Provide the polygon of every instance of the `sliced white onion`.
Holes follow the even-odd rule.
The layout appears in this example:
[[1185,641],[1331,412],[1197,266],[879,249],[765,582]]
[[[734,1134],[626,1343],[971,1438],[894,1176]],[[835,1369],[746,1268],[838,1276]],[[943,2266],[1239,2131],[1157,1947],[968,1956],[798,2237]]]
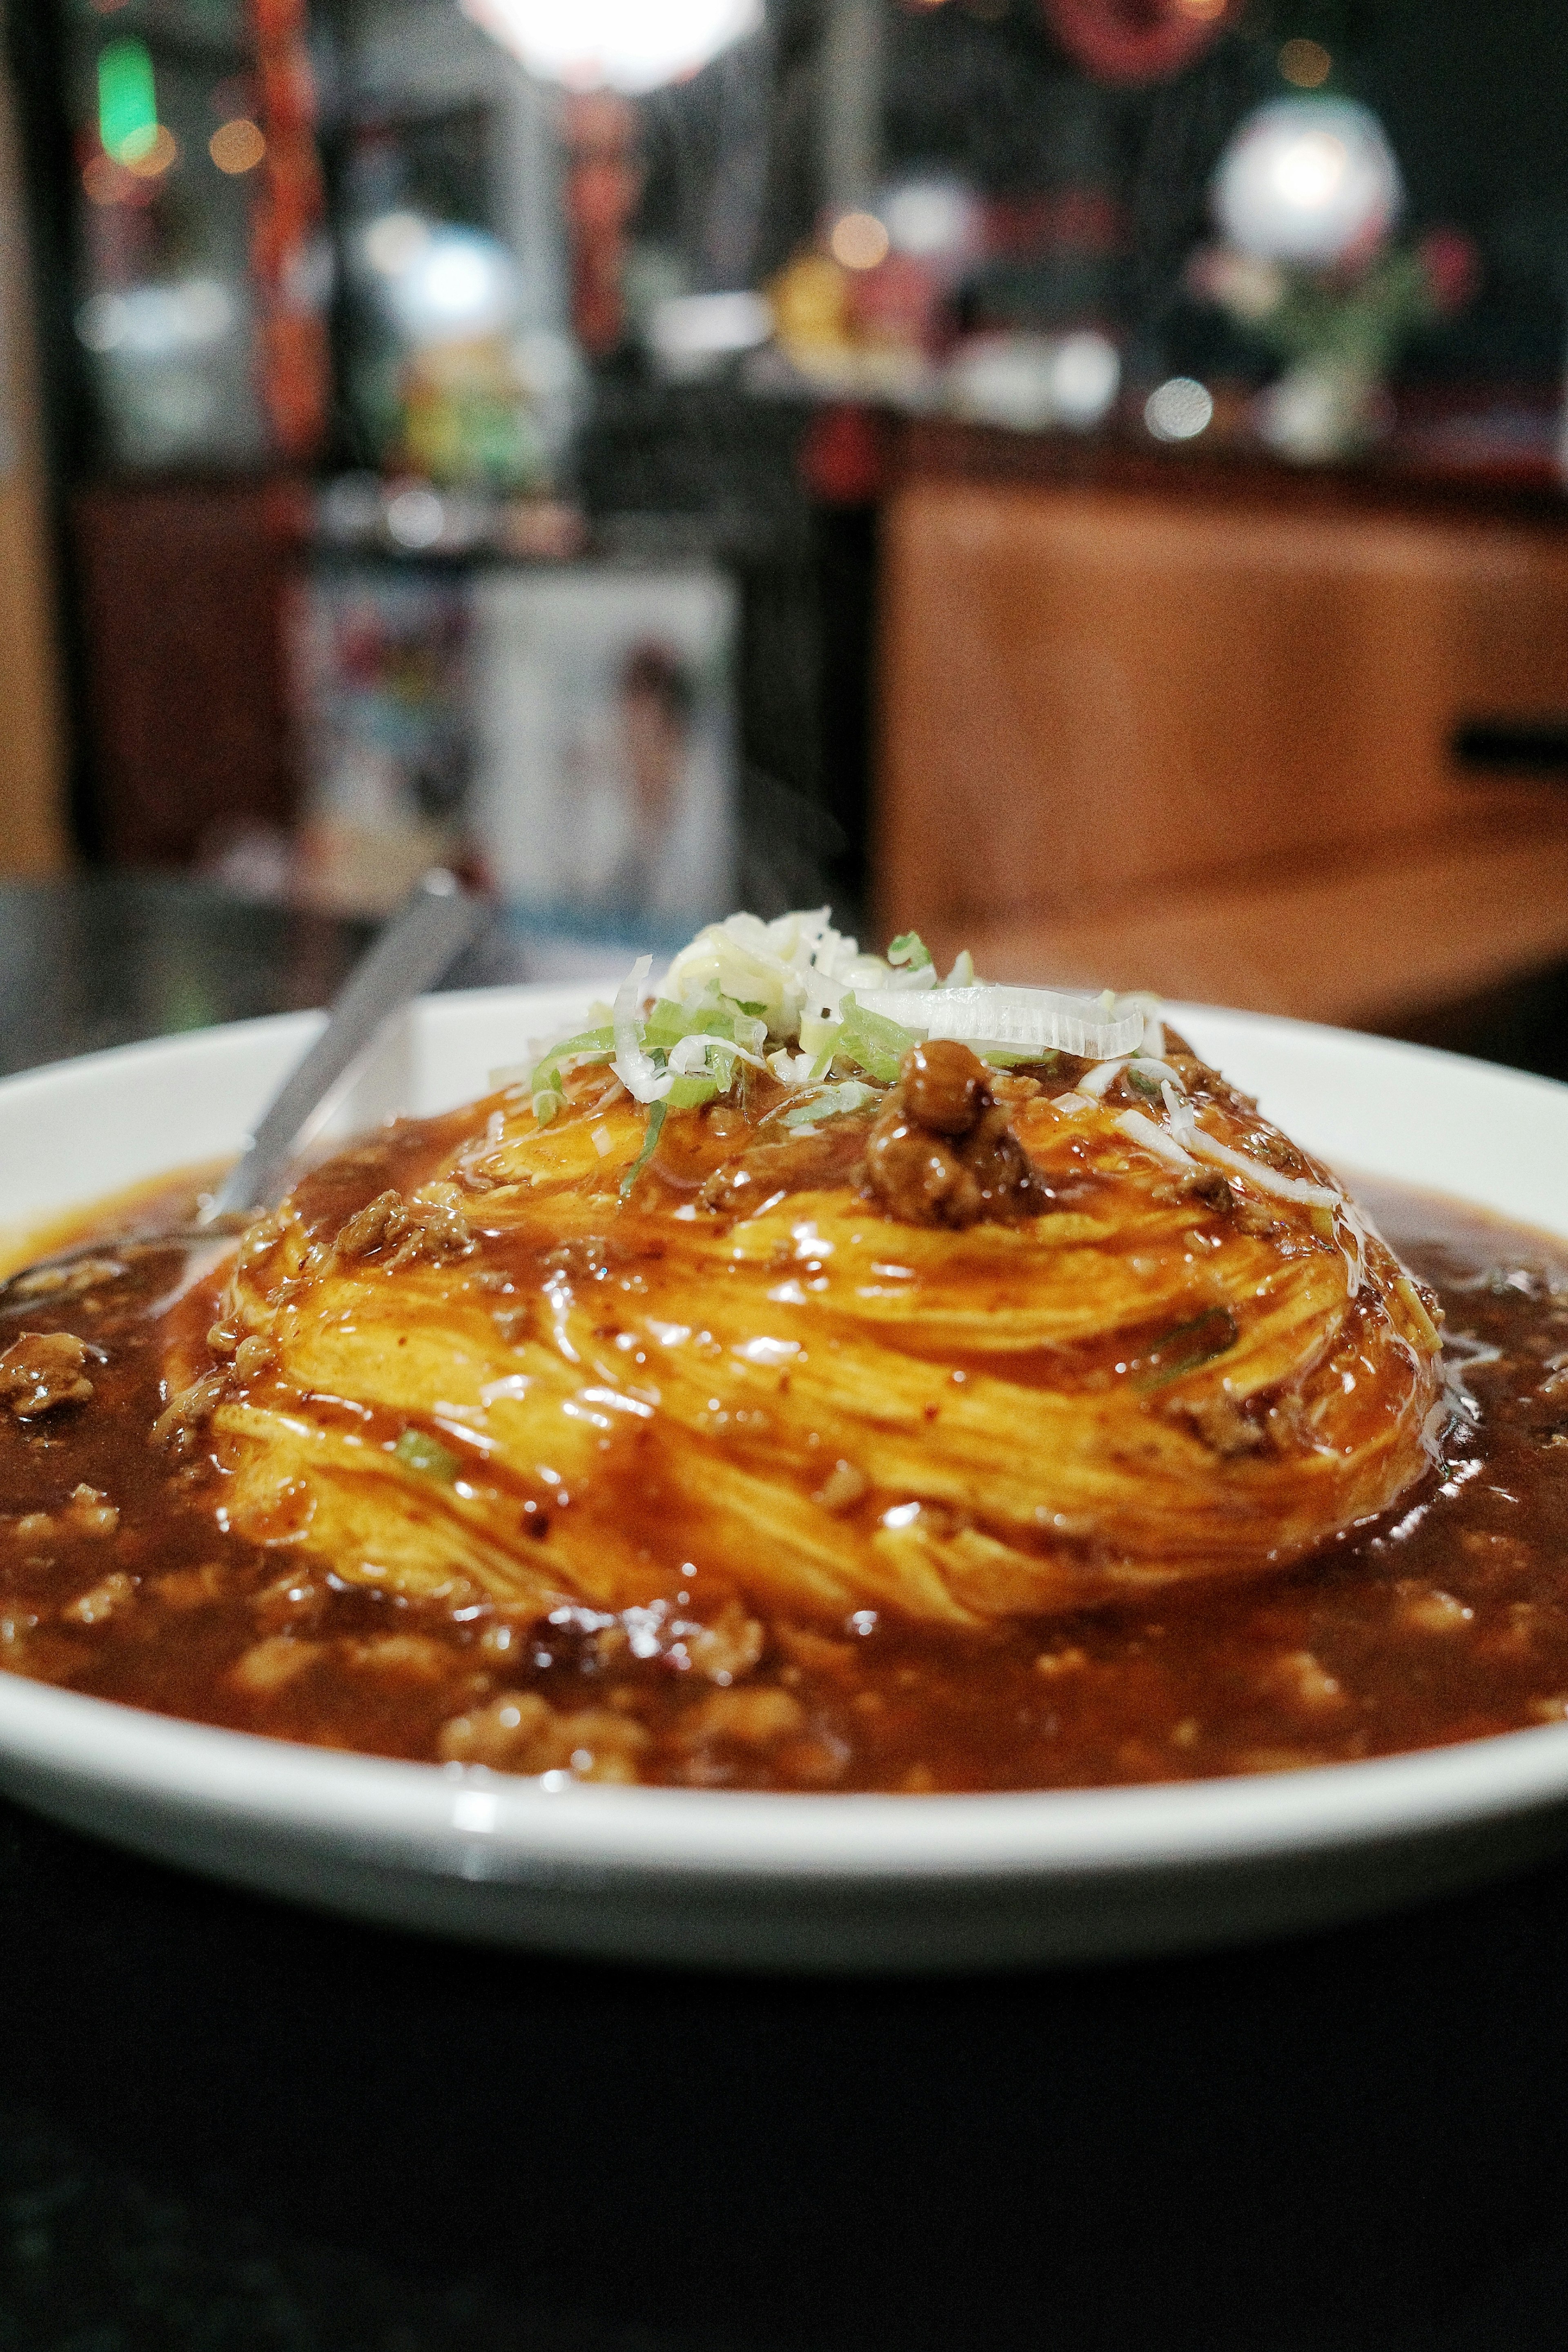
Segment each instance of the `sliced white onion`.
[[1130,1054],[1142,1038],[1146,1018],[1140,1008],[1117,1015],[1100,1000],[1042,990],[994,985],[936,988],[922,996],[885,989],[857,992],[857,1003],[921,1035],[1012,1053],[1067,1052],[1097,1062]]
[[1195,1115],[1190,1103],[1179,1090],[1179,1086],[1167,1079],[1162,1083],[1161,1091],[1172,1132],[1184,1148],[1190,1146],[1196,1129]]
[[1193,1169],[1195,1163],[1187,1151],[1166,1131],[1142,1111],[1129,1109],[1115,1119],[1114,1124],[1130,1139],[1171,1165],[1184,1171]]
[[[1367,1275],[1369,1261],[1368,1241],[1376,1231],[1370,1217],[1355,1203],[1347,1199],[1343,1203],[1341,1220],[1341,1247],[1346,1262],[1348,1274],[1348,1296],[1352,1299],[1358,1297],[1363,1280]],[[1351,1245],[1345,1246],[1346,1234]]]
[[1079,1092],[1070,1090],[1050,1098],[1052,1108],[1064,1118],[1078,1117],[1097,1108],[1096,1104]]
[[1218,1141],[1194,1124],[1189,1141],[1192,1151],[1205,1160],[1224,1168],[1256,1189],[1279,1199],[1313,1206],[1337,1207],[1343,1198],[1337,1190],[1302,1179],[1291,1178]]
[[1117,1059],[1100,1063],[1078,1081],[1077,1093],[1091,1100],[1101,1100],[1127,1066],[1125,1059]]
[[[728,1039],[708,1034],[689,1034],[678,1041],[670,1050],[668,1060],[668,1072],[677,1076],[707,1075],[726,1077],[732,1073],[733,1060],[740,1060],[765,1073],[769,1065],[755,1054]],[[713,1057],[732,1056],[730,1071],[715,1070]]]
[[647,1106],[667,1097],[675,1082],[672,1071],[660,1073],[637,1041],[637,1018],[643,984],[652,968],[651,955],[639,957],[616,992],[611,1017],[616,1050],[611,1066],[636,1100]]

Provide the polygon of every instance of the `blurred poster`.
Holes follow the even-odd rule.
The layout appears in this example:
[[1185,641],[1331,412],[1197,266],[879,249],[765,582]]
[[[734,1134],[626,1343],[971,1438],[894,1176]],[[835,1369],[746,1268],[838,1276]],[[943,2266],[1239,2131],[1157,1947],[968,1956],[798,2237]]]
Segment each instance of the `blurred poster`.
[[298,883],[302,898],[343,911],[375,914],[391,910],[429,864],[465,862],[470,762],[468,692],[469,586],[448,574],[369,567],[316,573],[303,586],[294,634],[294,694],[306,785]]
[[734,589],[721,574],[706,569],[624,570],[586,566],[546,572],[493,572],[476,583],[472,658],[477,764],[473,820],[478,851],[498,891],[520,914],[577,931],[679,945],[694,928],[729,909],[735,860],[732,668],[736,625]]

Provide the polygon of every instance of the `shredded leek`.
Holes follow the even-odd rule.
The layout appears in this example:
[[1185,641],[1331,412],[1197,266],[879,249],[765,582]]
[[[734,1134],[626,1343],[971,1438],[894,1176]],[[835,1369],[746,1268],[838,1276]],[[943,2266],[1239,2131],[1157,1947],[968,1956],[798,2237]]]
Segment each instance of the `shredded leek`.
[[657,1147],[668,1108],[668,1097],[661,1097],[649,1106],[644,1142],[637,1157],[623,1175],[619,1187],[619,1197],[624,1202],[628,1199],[637,1180],[650,1160]]

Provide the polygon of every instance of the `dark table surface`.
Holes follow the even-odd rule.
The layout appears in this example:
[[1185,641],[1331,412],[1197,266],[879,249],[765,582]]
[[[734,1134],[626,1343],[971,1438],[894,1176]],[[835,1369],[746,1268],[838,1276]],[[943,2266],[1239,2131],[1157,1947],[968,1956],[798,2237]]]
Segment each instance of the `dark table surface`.
[[[1568,2276],[1568,1863],[1387,1920],[1237,1953],[988,1980],[812,1984],[659,1974],[474,1951],[363,1929],[235,1895],[125,1857],[0,1804],[0,2352],[815,2352],[1190,2347],[1200,2352],[1478,2352],[1563,2340]],[[0,894],[0,1060],[12,1066],[136,1034],[312,1001],[330,990],[358,944],[352,930],[226,903],[195,889],[105,883]],[[514,951],[491,942],[470,970],[493,978]]]

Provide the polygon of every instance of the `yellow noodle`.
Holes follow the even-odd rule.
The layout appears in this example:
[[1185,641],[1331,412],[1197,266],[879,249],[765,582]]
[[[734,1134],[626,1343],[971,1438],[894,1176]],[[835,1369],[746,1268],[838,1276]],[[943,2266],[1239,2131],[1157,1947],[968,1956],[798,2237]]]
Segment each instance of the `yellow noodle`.
[[[213,1424],[233,1484],[228,1519],[244,1534],[321,1553],[343,1577],[430,1600],[475,1593],[542,1612],[573,1601],[615,1610],[680,1591],[742,1592],[759,1607],[834,1618],[865,1606],[954,1624],[1090,1605],[1186,1577],[1255,1574],[1388,1505],[1423,1469],[1422,1431],[1437,1392],[1436,1360],[1392,1258],[1373,1244],[1361,1270],[1348,1225],[1326,1242],[1303,1208],[1260,1232],[1173,1193],[1171,1170],[1130,1142],[1107,1108],[1068,1121],[1035,1101],[1014,1119],[1041,1176],[1101,1179],[1091,1204],[957,1232],[900,1223],[847,1184],[796,1192],[739,1217],[647,1184],[622,1206],[617,1185],[644,1144],[645,1115],[624,1096],[540,1129],[523,1101],[482,1103],[423,1196],[461,1205],[479,1242],[468,1256],[396,1264],[344,1255],[308,1232],[295,1202],[241,1253],[224,1306],[226,1322],[273,1342],[266,1374],[231,1384]],[[1260,1132],[1252,1117],[1211,1128],[1244,1150]],[[421,1465],[407,1454],[407,1431],[437,1450]]]

